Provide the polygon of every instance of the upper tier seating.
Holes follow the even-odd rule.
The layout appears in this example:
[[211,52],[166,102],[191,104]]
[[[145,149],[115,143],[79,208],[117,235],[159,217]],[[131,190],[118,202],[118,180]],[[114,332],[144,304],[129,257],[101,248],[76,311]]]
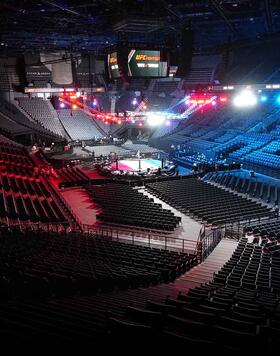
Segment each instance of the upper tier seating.
[[64,134],[63,128],[60,123],[58,119],[57,115],[50,102],[39,98],[33,98],[29,99],[25,98],[18,98],[19,104],[24,111],[31,116],[31,118],[39,123],[44,127],[55,134],[59,136],[63,136]]
[[11,120],[0,112],[0,129],[9,134],[11,134],[15,136],[18,135],[22,135],[28,133],[29,133],[33,132],[29,129]]
[[11,90],[11,87],[9,79],[8,70],[7,66],[6,65],[3,60],[0,60],[0,92],[2,91],[6,92]]
[[155,92],[163,92],[170,93],[170,94],[176,90],[177,89],[180,82],[180,80],[156,80],[153,90]]
[[196,178],[189,178],[191,179],[176,180],[152,183],[147,185],[147,188],[154,194],[164,201],[184,212],[190,213],[206,222],[214,224],[221,224],[229,222],[233,222],[259,218],[269,216],[272,214],[270,209],[252,201],[234,194],[212,185],[204,182]]
[[17,126],[21,128],[22,130],[25,129],[27,133],[35,132],[35,133],[43,136],[44,137],[50,138],[55,141],[63,139],[60,135],[60,138],[52,132],[45,128],[40,124],[36,123],[20,106],[14,105],[9,102],[0,100],[0,110],[2,114],[1,117],[3,117],[3,121],[8,119],[7,123],[2,124],[6,126],[10,124],[10,121],[14,122]]
[[181,219],[180,217],[176,217],[170,210],[163,209],[161,205],[154,203],[152,198],[149,198],[129,186],[110,183],[103,186],[88,186],[87,188],[94,201],[101,205],[103,210],[97,217],[101,220],[107,223],[119,224],[140,227],[142,228],[171,231],[175,229]]
[[186,79],[184,81],[184,85],[195,84],[208,84],[212,82],[213,74],[214,71],[213,68],[209,68],[205,67],[206,68],[192,68]]
[[106,157],[111,153],[113,152],[117,154],[117,156],[121,157],[122,156],[129,156],[135,152],[130,150],[122,147],[111,145],[98,145],[96,146],[86,146],[86,149],[94,153],[94,156],[97,157],[101,156]]
[[122,145],[122,147],[125,149],[127,149],[134,152],[140,151],[140,153],[147,154],[151,154],[160,152],[161,151],[156,148],[154,148],[144,144],[136,144],[127,142]]
[[205,155],[205,160],[214,159],[228,159],[229,163],[234,162],[239,162],[244,163],[244,168],[248,169],[252,169],[258,172],[279,177],[277,170],[280,166],[279,155],[280,151],[278,125],[279,127],[279,106],[275,105],[268,105],[264,104],[257,108],[248,108],[245,110],[238,110],[233,106],[226,105],[217,107],[216,110],[205,110],[194,113],[181,123],[173,131],[157,130],[167,135],[153,135],[150,139],[150,144],[161,149],[170,151],[171,144],[177,146],[174,153],[175,157],[180,158],[181,162],[187,161],[190,162],[193,154],[199,153]]
[[74,140],[81,139],[87,140],[104,137],[104,133],[100,131],[93,121],[93,119],[88,116],[80,110],[74,110],[64,109],[58,111],[58,115],[61,121],[61,122],[69,136]]

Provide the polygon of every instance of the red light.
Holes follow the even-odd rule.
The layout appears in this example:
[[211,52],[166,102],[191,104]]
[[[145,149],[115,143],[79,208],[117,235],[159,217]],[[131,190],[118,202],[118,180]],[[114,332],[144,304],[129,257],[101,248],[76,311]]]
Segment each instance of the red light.
[[227,97],[220,97],[220,101],[222,102],[226,102],[227,101]]
[[138,127],[140,127],[144,126],[143,125],[142,121],[141,123],[140,121],[138,125],[140,126]]
[[75,95],[70,95],[70,99],[75,100],[77,99],[77,96]]
[[76,110],[77,109],[77,105],[75,104],[73,104],[72,107],[73,110]]

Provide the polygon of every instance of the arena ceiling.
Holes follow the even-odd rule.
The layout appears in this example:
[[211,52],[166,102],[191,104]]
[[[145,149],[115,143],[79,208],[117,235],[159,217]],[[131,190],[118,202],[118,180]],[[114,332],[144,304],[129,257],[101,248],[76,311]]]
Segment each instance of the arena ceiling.
[[88,51],[102,51],[104,47],[115,43],[120,39],[128,39],[129,41],[163,43],[168,39],[174,43],[179,42],[181,29],[191,24],[195,34],[195,46],[198,51],[223,45],[229,41],[239,41],[280,32],[280,0],[137,0],[42,0],[38,1],[22,0],[2,0],[0,4],[0,49],[7,51],[49,50]]

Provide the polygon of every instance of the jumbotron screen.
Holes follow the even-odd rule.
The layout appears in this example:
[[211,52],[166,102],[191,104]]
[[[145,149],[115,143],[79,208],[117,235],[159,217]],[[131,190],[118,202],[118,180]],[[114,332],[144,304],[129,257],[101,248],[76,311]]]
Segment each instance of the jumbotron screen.
[[120,74],[118,64],[118,57],[117,52],[113,52],[109,54],[108,55],[108,66],[109,76],[111,79],[115,79],[120,78]]
[[168,66],[167,61],[161,61],[161,54],[160,50],[151,50],[131,49],[128,56],[128,76],[133,77],[166,77],[168,74]]

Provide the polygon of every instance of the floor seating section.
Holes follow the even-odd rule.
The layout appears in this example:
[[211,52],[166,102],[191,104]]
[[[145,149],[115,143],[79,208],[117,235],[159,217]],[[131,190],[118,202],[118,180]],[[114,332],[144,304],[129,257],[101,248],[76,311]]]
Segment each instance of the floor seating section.
[[23,147],[4,142],[0,144],[0,216],[1,222],[10,225],[25,222],[30,222],[35,223],[39,222],[46,223],[54,223],[67,222],[62,210],[53,196],[51,191],[42,178],[34,173],[35,165]]
[[154,203],[153,199],[146,196],[129,186],[111,183],[101,186],[88,186],[87,189],[95,202],[101,205],[103,212],[98,215],[98,219],[99,219],[107,223],[126,225],[138,227],[145,229],[149,229],[170,231],[174,230],[181,220],[181,218],[176,216],[169,210],[162,208],[161,204],[157,203]]
[[120,339],[120,335],[125,332],[135,342],[140,335],[156,342],[155,340],[168,344],[190,346],[195,346],[206,351],[220,349],[225,351],[250,350],[251,352],[262,349],[269,350],[279,346],[280,326],[279,300],[280,284],[280,259],[267,254],[261,247],[247,242],[247,239],[242,239],[231,257],[209,283],[190,289],[186,294],[180,291],[176,299],[168,298],[162,303],[156,303],[147,301],[146,308],[138,308],[129,305],[123,318],[116,318],[112,316],[109,320],[108,326],[110,334],[116,343]]
[[248,199],[210,184],[208,184],[197,178],[184,179],[151,183],[146,186],[152,193],[164,201],[185,213],[192,214],[196,217],[208,223],[217,224],[223,224],[229,222],[246,221],[246,220],[259,218],[272,215],[270,209]]

